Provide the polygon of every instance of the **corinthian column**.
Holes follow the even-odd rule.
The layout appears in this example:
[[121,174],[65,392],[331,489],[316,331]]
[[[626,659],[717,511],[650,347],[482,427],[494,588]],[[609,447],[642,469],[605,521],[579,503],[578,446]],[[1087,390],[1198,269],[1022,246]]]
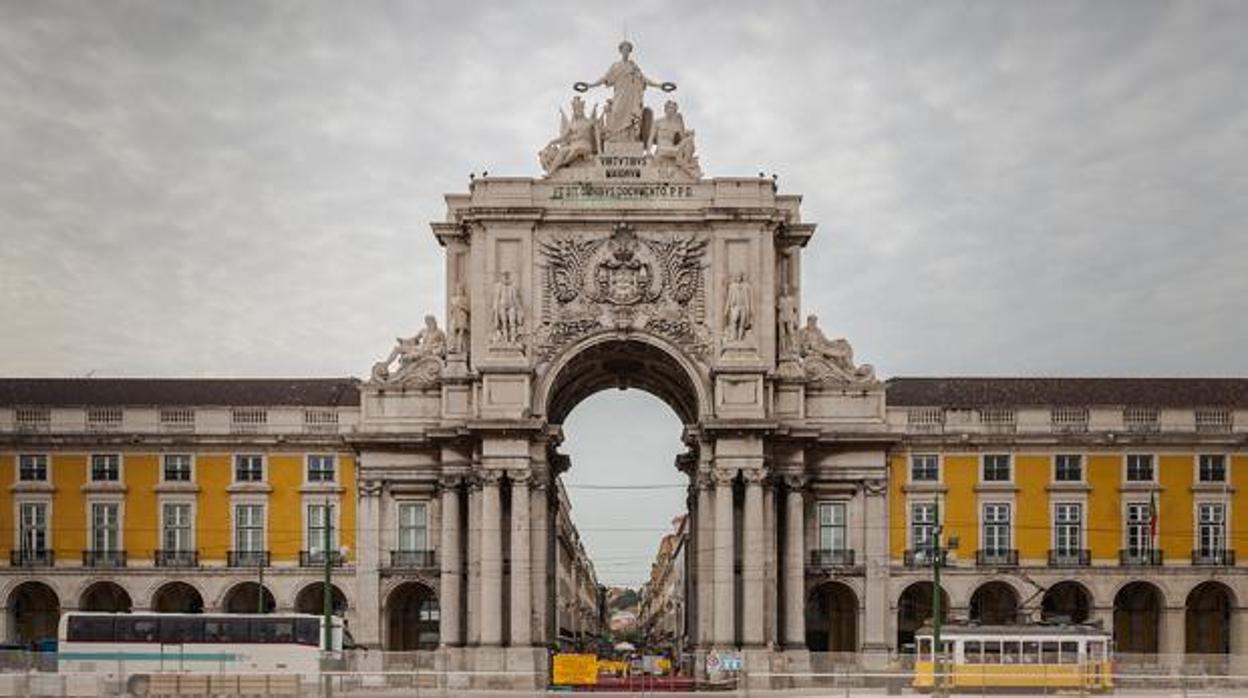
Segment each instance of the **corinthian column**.
[[720,647],[731,647],[735,645],[735,623],[734,552],[733,497],[732,485],[737,470],[716,469],[711,472],[715,483],[715,502],[714,573],[715,583],[714,644]]
[[696,474],[694,485],[697,493],[696,506],[696,527],[694,557],[695,593],[695,612],[696,626],[694,630],[695,642],[701,648],[709,647],[714,641],[714,598],[713,553],[715,542],[713,513],[712,508],[712,491],[715,484],[707,471],[700,471]]
[[441,528],[440,545],[441,591],[439,600],[440,612],[440,641],[443,646],[456,646],[463,643],[461,632],[462,623],[461,604],[460,497],[460,477],[447,477],[440,480],[441,496]]
[[787,498],[786,540],[784,566],[785,616],[785,630],[784,637],[786,648],[801,648],[805,645],[804,600],[804,501],[803,497],[804,479],[799,476],[786,476],[785,482],[788,489]]
[[529,489],[530,473],[527,469],[509,471],[511,486],[511,540],[510,645],[514,647],[531,646],[533,637],[531,611],[532,604],[531,587],[530,524],[530,498]]
[[765,562],[762,483],[765,473],[760,469],[743,470],[745,485],[745,496],[743,516],[744,551],[742,557],[742,645],[758,647],[763,645],[765,628],[764,613],[763,583]]
[[502,597],[501,582],[502,574],[501,519],[499,483],[502,472],[497,470],[483,470],[481,474],[482,491],[481,517],[479,524],[481,531],[481,600],[478,606],[480,619],[480,645],[485,646],[497,646],[501,644],[501,605]]

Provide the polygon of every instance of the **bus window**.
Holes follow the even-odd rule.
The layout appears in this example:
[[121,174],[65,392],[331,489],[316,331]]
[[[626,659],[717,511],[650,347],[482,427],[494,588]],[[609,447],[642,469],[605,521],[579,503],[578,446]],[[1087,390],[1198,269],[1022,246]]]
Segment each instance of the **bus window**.
[[245,619],[217,618],[204,620],[204,642],[233,643],[251,643],[249,621]]
[[1040,664],[1040,643],[1037,641],[1024,641],[1022,644],[1022,662],[1026,664]]
[[204,642],[204,623],[203,619],[185,618],[161,618],[160,623],[160,634],[161,642],[165,644],[200,643]]
[[1079,662],[1078,641],[1062,641],[1060,645],[1061,652],[1060,663],[1065,664],[1076,664]]
[[983,644],[983,664],[1001,664],[1001,641],[985,641]]
[[297,619],[295,626],[295,642],[299,644],[304,645],[319,647],[321,643],[321,634],[320,621],[313,619]]
[[1020,663],[1021,657],[1021,649],[1019,641],[1003,641],[1002,646],[1002,662],[1006,664],[1016,664]]
[[1055,641],[1044,641],[1042,644],[1042,664],[1058,664],[1058,643]]
[[130,618],[117,618],[115,623],[117,642],[154,643],[158,642],[158,619],[151,617],[138,616]]
[[294,619],[265,619],[253,621],[254,642],[265,643],[281,643],[288,644],[294,642]]
[[970,664],[977,664],[982,663],[981,650],[981,643],[978,641],[968,641],[964,642],[965,663]]
[[67,631],[67,640],[85,642],[111,642],[115,641],[114,628],[114,618],[110,617],[86,616],[72,616],[69,621]]

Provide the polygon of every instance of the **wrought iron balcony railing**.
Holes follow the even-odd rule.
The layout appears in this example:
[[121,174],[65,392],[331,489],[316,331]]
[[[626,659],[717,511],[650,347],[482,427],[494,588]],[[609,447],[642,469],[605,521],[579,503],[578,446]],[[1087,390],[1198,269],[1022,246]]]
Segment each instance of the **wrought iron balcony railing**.
[[1018,566],[1018,550],[1014,549],[981,549],[976,551],[976,566],[1000,567],[1005,566]]
[[227,565],[230,567],[250,567],[269,566],[270,562],[270,552],[266,550],[262,551],[241,551],[231,550],[227,552]]
[[1235,566],[1235,550],[1197,549],[1192,551],[1191,564],[1194,566]]
[[[312,551],[304,550],[300,552],[300,567],[324,567],[326,560],[326,551],[318,550]],[[328,551],[330,565],[335,567],[344,565],[344,558],[339,550]]]
[[391,567],[400,568],[430,568],[435,567],[437,563],[435,550],[416,550],[412,551],[404,550],[390,550],[390,558]]
[[840,550],[812,550],[810,553],[810,567],[822,569],[834,568],[853,567],[855,563],[855,551],[851,549],[844,549]]
[[1058,550],[1050,549],[1048,552],[1048,565],[1052,567],[1083,567],[1090,566],[1091,562],[1091,554],[1089,549],[1064,549]]
[[156,567],[171,568],[188,568],[197,567],[199,563],[198,558],[198,552],[194,550],[154,550],[154,563]]
[[107,568],[126,567],[126,552],[119,550],[87,550],[82,553],[83,566],[88,567]]
[[1162,549],[1121,549],[1119,552],[1119,564],[1122,566],[1161,566],[1164,562]]
[[17,550],[12,550],[10,554],[10,565],[16,567],[49,567],[54,565],[55,556],[53,550],[49,549],[21,549]]

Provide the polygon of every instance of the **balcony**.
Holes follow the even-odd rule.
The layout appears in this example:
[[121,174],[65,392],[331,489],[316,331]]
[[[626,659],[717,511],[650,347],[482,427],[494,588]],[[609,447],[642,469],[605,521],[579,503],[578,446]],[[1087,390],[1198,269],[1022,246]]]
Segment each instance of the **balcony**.
[[[299,561],[300,567],[317,567],[324,568],[326,561],[326,551],[318,550],[312,551],[304,550],[300,552]],[[340,551],[335,550],[328,552],[329,564],[334,567],[339,567],[344,565],[344,557]]]
[[401,550],[390,550],[390,567],[395,568],[426,569],[436,567],[437,563],[435,550],[428,550],[409,551]]
[[1091,557],[1090,550],[1084,549],[1072,549],[1056,550],[1050,549],[1048,552],[1048,565],[1051,567],[1086,567],[1091,565]]
[[117,550],[89,550],[82,553],[83,567],[107,568],[117,568],[126,566],[126,552]]
[[10,554],[10,565],[14,567],[50,567],[54,565],[54,551],[50,549],[23,549],[21,550],[12,550]]
[[270,565],[270,552],[266,550],[262,551],[241,551],[231,550],[227,552],[227,565],[230,567],[266,567]]
[[1147,566],[1161,566],[1163,563],[1163,552],[1159,550],[1133,549],[1120,549],[1119,554],[1119,562],[1120,566],[1128,566],[1132,567]]
[[[909,549],[904,552],[903,564],[907,567],[916,568],[924,568],[932,566],[934,552],[929,548],[921,548],[919,549]],[[941,559],[942,566],[946,566],[948,562],[947,551],[943,551],[942,560]]]
[[154,550],[154,564],[157,567],[168,568],[193,568],[198,566],[198,552],[194,550]]
[[809,566],[816,569],[829,569],[853,567],[855,563],[855,551],[850,549],[840,550],[811,550]]
[[982,567],[1013,567],[1018,566],[1018,553],[1017,549],[981,549],[976,551],[976,565]]
[[1210,549],[1200,550],[1192,550],[1191,561],[1192,566],[1213,567],[1231,567],[1235,566],[1235,552],[1232,550],[1220,550]]

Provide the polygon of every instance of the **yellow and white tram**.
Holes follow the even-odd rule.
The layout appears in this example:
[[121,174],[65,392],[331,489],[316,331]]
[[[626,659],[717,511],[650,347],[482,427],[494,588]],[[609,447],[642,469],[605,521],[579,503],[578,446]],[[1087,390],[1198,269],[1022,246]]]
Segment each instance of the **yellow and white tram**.
[[947,688],[1005,689],[1073,689],[1091,691],[1110,691],[1113,685],[1112,635],[1098,625],[1075,624],[993,625],[950,623],[942,626],[939,683],[932,626],[926,625],[916,631],[916,651],[913,686],[920,691],[930,691],[938,685]]

